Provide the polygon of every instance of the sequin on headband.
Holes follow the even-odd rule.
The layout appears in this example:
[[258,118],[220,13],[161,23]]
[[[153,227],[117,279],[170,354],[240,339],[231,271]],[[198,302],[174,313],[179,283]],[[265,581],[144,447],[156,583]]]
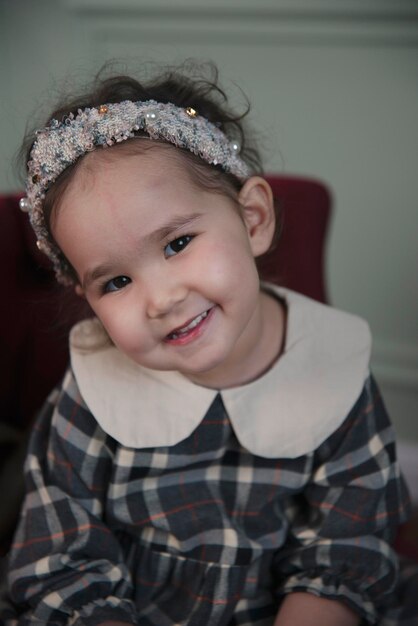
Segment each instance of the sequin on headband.
[[239,156],[240,145],[235,141],[230,139],[216,126],[191,107],[184,109],[169,103],[159,103],[153,100],[142,102],[125,101],[120,103],[103,104],[96,108],[80,109],[75,117],[72,113],[62,122],[54,120],[45,128],[37,131],[28,163],[28,174],[26,188],[27,197],[21,199],[20,208],[27,212],[36,235],[38,248],[52,260],[58,281],[64,284],[72,284],[68,266],[56,245],[52,242],[44,220],[43,205],[46,193],[61,173],[85,154],[99,147],[108,147],[133,137],[139,132],[145,133],[152,140],[163,140],[193,153],[209,164],[221,166],[224,170],[244,180],[251,174],[248,166]]

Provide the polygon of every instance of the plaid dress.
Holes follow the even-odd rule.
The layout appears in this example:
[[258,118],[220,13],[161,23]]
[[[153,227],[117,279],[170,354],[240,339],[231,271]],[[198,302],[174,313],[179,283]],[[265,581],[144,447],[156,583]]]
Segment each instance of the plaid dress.
[[[174,445],[139,448],[118,442],[100,426],[83,399],[71,369],[59,389],[52,393],[35,426],[26,463],[27,495],[10,559],[8,608],[3,609],[2,618],[5,625],[96,625],[110,619],[143,626],[189,625],[272,626],[284,595],[299,590],[345,603],[359,614],[363,623],[384,626],[412,626],[418,624],[418,567],[401,567],[391,546],[398,525],[407,518],[408,498],[396,459],[394,434],[374,380],[367,376],[363,389],[338,427],[315,449],[297,457],[272,458],[251,453],[238,439],[223,392],[217,392],[203,418],[189,435]],[[141,418],[152,421],[152,414]]]

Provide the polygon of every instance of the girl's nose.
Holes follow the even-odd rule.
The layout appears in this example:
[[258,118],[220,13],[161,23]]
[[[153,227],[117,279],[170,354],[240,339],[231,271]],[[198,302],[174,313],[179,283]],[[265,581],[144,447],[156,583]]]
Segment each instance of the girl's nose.
[[169,313],[185,300],[187,295],[187,288],[182,284],[173,283],[169,281],[168,284],[155,283],[150,285],[148,292],[147,303],[147,316],[151,319],[159,318],[163,317]]

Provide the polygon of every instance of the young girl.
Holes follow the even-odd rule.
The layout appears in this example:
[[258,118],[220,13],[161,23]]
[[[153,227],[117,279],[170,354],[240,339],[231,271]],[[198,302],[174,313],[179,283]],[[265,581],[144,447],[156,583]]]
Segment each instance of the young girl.
[[34,429],[26,465],[27,494],[10,559],[9,580],[10,609],[3,614],[7,624],[142,625],[351,626],[361,624],[417,624],[413,578],[398,577],[398,561],[390,545],[399,523],[406,519],[407,497],[397,463],[392,429],[369,369],[370,339],[367,325],[361,320],[270,284],[260,285],[255,260],[270,248],[276,226],[272,192],[260,173],[258,154],[245,140],[241,122],[230,113],[216,84],[170,72],[145,85],[125,77],[103,80],[94,92],[53,113],[46,127],[37,132],[29,152],[27,194],[21,207],[28,211],[40,247],[53,261],[57,277],[87,299],[96,317],[80,323],[70,332],[71,366],[60,388],[52,393]]

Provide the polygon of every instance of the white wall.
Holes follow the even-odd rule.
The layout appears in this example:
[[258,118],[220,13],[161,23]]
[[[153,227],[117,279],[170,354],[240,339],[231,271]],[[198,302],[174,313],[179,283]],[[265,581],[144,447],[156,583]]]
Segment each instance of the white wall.
[[374,335],[373,366],[400,436],[418,440],[418,307],[417,284],[418,254],[418,7],[415,0],[195,0],[2,0],[0,7],[0,105],[1,121],[0,164],[0,190],[16,189],[19,185],[11,167],[11,159],[20,142],[25,120],[56,94],[62,79],[84,80],[108,58],[126,56],[133,68],[138,59],[171,62],[191,56],[216,61],[226,84],[237,94],[233,80],[243,88],[253,103],[251,118],[255,127],[262,133],[268,171],[313,175],[328,182],[334,194],[335,208],[328,251],[328,280],[331,299],[335,305],[368,318]]

